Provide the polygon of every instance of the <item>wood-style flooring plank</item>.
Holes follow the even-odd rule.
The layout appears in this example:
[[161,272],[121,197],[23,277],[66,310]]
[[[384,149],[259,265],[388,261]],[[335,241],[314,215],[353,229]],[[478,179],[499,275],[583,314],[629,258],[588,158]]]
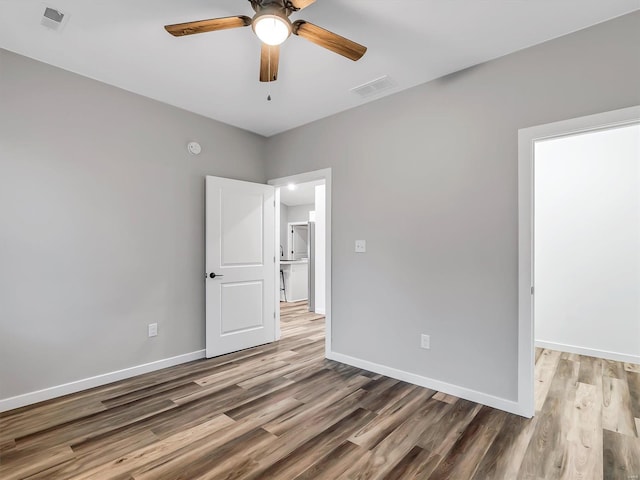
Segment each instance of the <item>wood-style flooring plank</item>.
[[573,361],[561,359],[558,364],[556,373],[552,380],[547,396],[542,409],[539,413],[534,431],[522,461],[517,479],[549,479],[562,478],[557,474],[566,468],[567,451],[569,447],[566,440],[568,432],[571,427],[570,423],[576,395],[579,370],[579,364]]
[[95,480],[107,478],[128,478],[132,470],[140,468],[154,461],[162,458],[186,447],[201,439],[212,435],[226,427],[234,424],[233,420],[223,415],[219,415],[213,419],[190,429],[182,431],[158,442],[133,451],[115,459],[101,464],[72,477],[75,480]]
[[603,376],[623,380],[624,380],[625,376],[624,364],[613,360],[606,359],[602,359],[603,369]]
[[433,396],[435,392],[432,390],[419,388],[413,391],[396,402],[384,415],[380,415],[364,427],[352,435],[349,439],[351,442],[368,449],[372,449],[386,438],[395,429],[422,407],[423,403]]
[[430,452],[418,446],[414,446],[383,478],[383,480],[427,479],[429,474],[435,470],[437,466],[441,461],[440,455],[434,455]]
[[473,480],[501,480],[517,478],[523,459],[538,421],[538,416],[531,419],[510,415],[506,419],[502,428],[495,438],[473,477]]
[[[631,403],[630,408],[632,415],[636,418],[640,418],[640,372],[634,372],[627,369],[626,374],[627,382],[630,395],[630,399]],[[638,435],[640,436],[640,431],[637,431]]]
[[[255,480],[263,478],[263,473],[272,465],[283,459],[312,439],[342,420],[353,412],[359,409],[358,402],[365,392],[361,390],[357,390],[325,409],[315,409],[312,415],[305,415],[304,422],[294,429],[289,429],[278,435],[278,441],[255,453],[254,459],[256,463],[245,478]],[[239,468],[247,468],[244,464]],[[354,424],[354,428],[360,426]]]
[[134,425],[138,422],[155,416],[162,412],[173,409],[177,406],[169,400],[164,399],[156,400],[152,398],[138,402],[134,405],[125,405],[113,408],[97,414],[93,414],[57,427],[30,434],[16,438],[16,448],[20,449],[33,448],[49,448],[61,443],[66,444],[76,444],[118,429]]
[[[341,409],[357,408],[361,399],[366,395],[366,391],[360,389],[360,385],[367,382],[367,378],[358,376],[348,383],[341,389],[334,392],[328,396],[317,398],[318,401],[305,404],[305,408],[290,412],[290,415],[280,417],[264,425],[263,428],[275,435],[281,436],[286,432],[293,430],[297,430],[303,425],[308,425],[310,420],[320,415],[325,415],[333,413],[339,415]],[[296,396],[296,400],[300,401]]]
[[126,435],[115,435],[97,442],[93,440],[76,446],[72,446],[75,456],[73,460],[60,464],[29,477],[30,480],[67,479],[78,475],[86,471],[127,454],[133,450],[140,449],[158,441],[158,437],[148,430],[132,434],[125,431]]
[[49,429],[80,419],[86,416],[98,413],[108,409],[99,400],[82,398],[76,400],[67,397],[61,400],[59,404],[48,403],[34,406],[31,413],[23,407],[20,411],[30,413],[26,414],[15,413],[11,416],[11,411],[4,412],[5,416],[0,419],[0,444],[18,437],[24,437],[30,434]]
[[[281,387],[273,387],[264,391],[260,386],[250,390],[244,395],[248,398],[237,402],[230,402],[226,403],[228,408],[224,411],[227,415],[237,420],[241,419],[249,414],[269,407],[271,404],[287,398],[295,398],[295,395],[302,389],[314,387],[314,384],[321,382],[325,377],[325,371],[321,370],[315,374],[291,385],[286,384]],[[303,403],[298,400],[301,405]]]
[[48,469],[53,466],[69,461],[75,457],[73,450],[68,446],[60,446],[34,452],[17,460],[14,460],[3,455],[3,461],[4,465],[0,464],[0,477],[4,480],[19,480],[38,473],[40,471]]
[[483,407],[474,418],[451,449],[447,455],[440,463],[430,478],[434,480],[458,478],[472,478],[484,457],[508,416],[507,413],[487,407]]
[[560,360],[561,352],[545,349],[543,351],[538,363],[539,364],[535,370],[535,389],[534,393],[535,405],[535,411],[540,412],[546,399],[553,379]]
[[[245,433],[237,435],[220,445],[215,446],[210,443],[206,444],[206,450],[202,451],[197,450],[195,455],[191,452],[186,452],[182,458],[179,465],[174,465],[174,470],[168,471],[165,464],[139,475],[133,474],[133,480],[154,480],[160,478],[180,478],[197,480],[228,478],[238,478],[244,476],[247,472],[235,465],[239,463],[243,463],[250,458],[253,452],[272,443],[276,437],[260,428],[255,428]],[[251,468],[254,462],[250,460],[245,464],[246,468]],[[185,456],[189,458],[188,462],[183,461]]]
[[443,458],[446,456],[465,430],[481,409],[481,405],[465,400],[460,400],[454,404],[446,404],[439,418],[434,421],[433,425],[424,431],[416,443],[419,446],[430,452]]
[[626,380],[604,376],[603,379],[603,404],[602,425],[603,429],[631,436],[637,437],[634,417],[631,410],[631,398],[629,390],[629,386]]
[[371,421],[375,414],[364,409],[358,408],[314,437],[304,443],[287,455],[258,472],[253,472],[253,477],[268,479],[291,479],[299,476],[313,465],[321,460],[345,442],[352,431]]
[[360,462],[355,463],[347,473],[346,477],[355,479],[364,478],[369,479],[382,478],[391,472],[394,467],[403,460],[406,455],[415,447],[417,441],[425,430],[429,428],[434,422],[442,416],[444,409],[441,402],[431,398],[425,402],[409,417],[371,449],[371,454],[362,458]]
[[437,392],[433,397],[434,400],[438,400],[447,403],[451,404],[455,403],[458,399],[458,397],[442,393],[443,392]]
[[600,474],[603,470],[602,441],[602,393],[599,386],[578,383],[573,408],[568,414],[572,415],[567,432],[566,441],[568,445],[566,452],[567,457],[564,463],[565,474],[562,478],[591,478],[595,480],[601,478]]
[[[408,384],[404,382],[399,382],[388,382],[385,384],[380,383],[380,388],[372,387],[372,389],[368,389],[371,393],[363,402],[363,407],[379,414],[383,414],[404,397],[409,394],[417,388],[415,385]],[[368,385],[363,387],[363,388],[367,389]]]
[[610,431],[605,430],[603,436],[604,476],[604,480],[635,480],[640,477],[640,438],[636,438]]
[[[228,449],[230,444],[235,448],[242,444],[237,442],[238,437],[252,438],[256,443],[252,443],[253,447],[272,441],[274,436],[260,428],[263,424],[301,405],[299,401],[289,398],[273,404],[269,410],[260,411],[244,418],[240,421],[233,421],[213,434],[201,439],[189,447],[164,458],[159,458],[155,461],[134,469],[131,476],[137,480],[153,480],[163,478],[186,478],[182,476],[187,465],[198,462],[200,458],[210,456],[219,449]],[[260,438],[253,436],[258,434],[257,430],[263,431],[266,436],[260,434]],[[246,456],[244,451],[238,458],[245,460]],[[208,472],[199,472],[204,475]]]
[[579,371],[578,382],[588,384],[600,386],[602,385],[603,368],[602,359],[581,355],[579,358],[579,362],[580,366]]
[[568,360],[576,362],[580,362],[580,355],[575,353],[567,352],[562,352],[561,356],[561,360],[562,359]]
[[342,478],[347,469],[363,456],[370,455],[370,452],[348,441],[345,441],[322,458],[320,461],[316,462],[300,474],[293,478],[296,480],[310,480],[325,479],[330,480]]

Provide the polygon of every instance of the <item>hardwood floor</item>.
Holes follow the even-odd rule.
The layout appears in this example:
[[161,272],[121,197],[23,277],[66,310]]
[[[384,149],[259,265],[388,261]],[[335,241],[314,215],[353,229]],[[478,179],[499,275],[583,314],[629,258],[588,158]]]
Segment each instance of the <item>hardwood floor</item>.
[[536,417],[530,420],[324,359],[324,318],[307,312],[304,302],[283,307],[282,341],[209,360],[196,361],[28,407],[0,414],[0,479],[277,479],[453,479],[457,480],[640,479],[640,366],[545,350],[536,352]]

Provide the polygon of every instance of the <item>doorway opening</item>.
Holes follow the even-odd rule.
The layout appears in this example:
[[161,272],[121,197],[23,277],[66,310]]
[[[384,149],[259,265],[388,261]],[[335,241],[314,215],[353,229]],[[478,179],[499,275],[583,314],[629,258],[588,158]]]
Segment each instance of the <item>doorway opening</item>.
[[[602,382],[607,382],[607,370],[624,372],[626,367],[640,362],[640,256],[637,249],[640,239],[640,106],[521,130],[519,136],[519,402],[523,416],[531,417],[542,410],[553,383],[565,378],[569,384],[583,384],[583,394],[592,385],[601,385],[592,392],[602,392]],[[618,326],[614,331],[609,328],[614,322]],[[635,428],[631,418],[629,428]],[[617,336],[621,329],[627,332]]]
[[289,338],[293,335],[302,335],[309,338],[324,342],[325,355],[330,349],[331,317],[330,313],[331,283],[330,279],[331,239],[331,173],[330,169],[315,171],[272,180],[267,183],[276,187],[276,203],[277,287],[277,300],[280,306],[277,312],[276,327],[276,339]]

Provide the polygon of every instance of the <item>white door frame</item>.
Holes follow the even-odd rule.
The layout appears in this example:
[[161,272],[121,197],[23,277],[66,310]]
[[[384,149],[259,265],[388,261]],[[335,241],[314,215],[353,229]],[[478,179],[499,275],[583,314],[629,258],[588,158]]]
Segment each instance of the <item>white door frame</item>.
[[640,105],[627,108],[522,129],[518,133],[519,152],[518,157],[518,221],[519,243],[518,274],[518,316],[519,320],[518,349],[518,398],[519,414],[531,418],[534,414],[534,375],[535,341],[534,318],[532,295],[534,294],[533,262],[534,216],[534,149],[536,141],[639,123],[640,119]]
[[[329,355],[331,351],[331,232],[331,168],[318,170],[269,180],[267,183],[276,187],[284,187],[291,183],[297,184],[317,181],[320,180],[325,180],[325,220],[326,224],[325,233],[325,348],[325,356]],[[276,278],[274,295],[275,294],[277,301],[276,305],[279,305],[280,297],[280,293],[279,289],[280,283],[280,253],[278,246],[275,253],[276,261],[275,273]],[[276,308],[276,340],[279,340],[281,335],[280,326],[280,309]],[[280,209],[276,207],[276,223],[275,233],[278,237],[280,233]],[[279,189],[276,189],[276,205],[280,204],[280,194]],[[280,245],[277,240],[275,245]]]

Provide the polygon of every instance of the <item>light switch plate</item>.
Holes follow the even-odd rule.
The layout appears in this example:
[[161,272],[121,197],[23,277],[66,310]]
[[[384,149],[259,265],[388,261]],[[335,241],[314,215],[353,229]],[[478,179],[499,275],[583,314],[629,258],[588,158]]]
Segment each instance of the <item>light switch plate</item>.
[[366,252],[366,241],[364,240],[356,240],[355,243],[355,252],[359,253],[363,253]]

